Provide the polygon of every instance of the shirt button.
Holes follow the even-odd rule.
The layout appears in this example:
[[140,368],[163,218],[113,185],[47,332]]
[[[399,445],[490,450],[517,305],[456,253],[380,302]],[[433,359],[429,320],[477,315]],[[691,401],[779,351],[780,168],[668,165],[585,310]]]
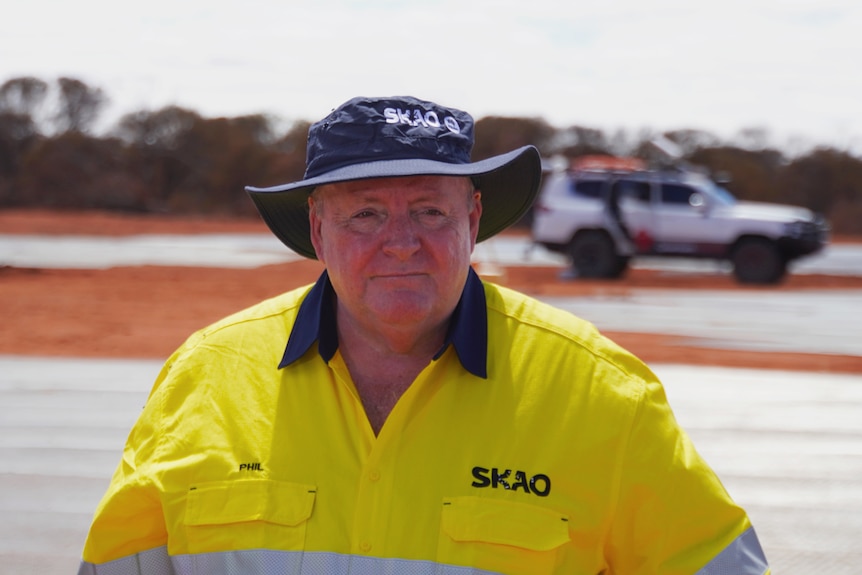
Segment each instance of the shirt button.
[[370,551],[372,547],[372,544],[368,541],[363,541],[360,543],[360,547],[361,551],[366,552],[366,553]]
[[375,469],[376,470],[371,470],[368,475],[369,479],[373,482],[377,482],[380,478],[381,476],[379,471]]

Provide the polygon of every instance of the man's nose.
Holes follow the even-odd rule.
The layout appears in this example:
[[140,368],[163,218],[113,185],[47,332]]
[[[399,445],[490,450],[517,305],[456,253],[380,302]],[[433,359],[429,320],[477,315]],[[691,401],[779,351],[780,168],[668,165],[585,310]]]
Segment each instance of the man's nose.
[[408,214],[393,214],[388,219],[385,227],[383,231],[384,235],[383,248],[384,253],[401,259],[405,259],[419,250],[420,246],[417,224]]

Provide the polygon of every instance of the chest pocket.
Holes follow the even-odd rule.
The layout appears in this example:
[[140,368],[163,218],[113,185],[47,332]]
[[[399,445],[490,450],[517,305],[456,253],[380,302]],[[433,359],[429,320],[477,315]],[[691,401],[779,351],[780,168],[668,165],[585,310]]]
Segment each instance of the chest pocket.
[[305,544],[306,524],[312,513],[316,495],[314,486],[295,483],[266,480],[236,480],[201,483],[195,486],[188,492],[184,525],[188,553],[202,553],[255,548],[286,550],[302,550]]
[[504,573],[523,573],[538,574],[554,572],[559,548],[570,541],[567,516],[547,508],[518,502],[475,497],[446,498],[443,503],[437,559],[442,563],[473,567]]

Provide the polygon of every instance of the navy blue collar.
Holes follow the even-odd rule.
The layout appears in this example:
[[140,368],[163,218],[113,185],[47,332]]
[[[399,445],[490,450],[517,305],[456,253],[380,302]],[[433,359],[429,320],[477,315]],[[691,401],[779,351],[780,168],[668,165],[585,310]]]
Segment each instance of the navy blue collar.
[[[483,284],[471,267],[460,299],[453,313],[444,344],[434,357],[435,361],[442,355],[451,343],[454,347],[462,366],[471,373],[482,378],[487,378],[487,344],[488,340],[486,303]],[[328,363],[338,349],[338,341],[335,311],[336,296],[326,271],[324,271],[301,304],[282,359],[278,367],[283,368],[299,360],[317,340],[319,355]]]

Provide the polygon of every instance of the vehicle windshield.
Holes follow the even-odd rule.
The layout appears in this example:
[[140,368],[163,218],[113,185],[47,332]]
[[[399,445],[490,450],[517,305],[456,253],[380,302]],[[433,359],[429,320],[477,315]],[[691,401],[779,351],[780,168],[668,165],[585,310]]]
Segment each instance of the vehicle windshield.
[[725,188],[711,181],[707,187],[710,194],[719,204],[726,205],[733,205],[738,201],[732,193]]

